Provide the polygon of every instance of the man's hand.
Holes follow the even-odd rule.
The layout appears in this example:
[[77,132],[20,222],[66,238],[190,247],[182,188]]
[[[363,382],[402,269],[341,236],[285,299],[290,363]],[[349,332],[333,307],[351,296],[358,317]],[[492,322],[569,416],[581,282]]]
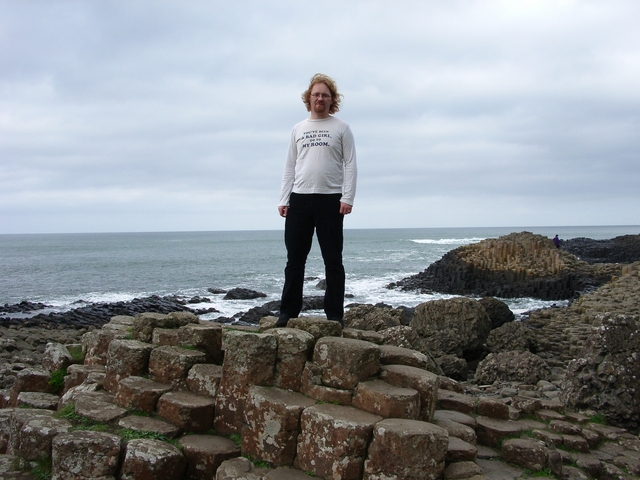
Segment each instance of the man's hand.
[[347,215],[351,213],[352,211],[352,206],[348,204],[341,202],[340,203],[340,213],[343,215]]
[[278,211],[281,217],[286,217],[288,212],[289,207],[287,206],[278,206]]

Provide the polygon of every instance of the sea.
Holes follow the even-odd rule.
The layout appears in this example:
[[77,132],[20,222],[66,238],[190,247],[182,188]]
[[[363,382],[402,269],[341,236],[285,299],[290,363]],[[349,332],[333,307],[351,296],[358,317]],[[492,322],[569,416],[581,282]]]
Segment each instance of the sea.
[[[286,255],[282,231],[213,231],[199,232],[32,234],[0,234],[0,305],[18,303],[22,301],[41,302],[49,307],[35,313],[62,312],[90,304],[120,302],[153,295],[183,297],[186,301],[198,296],[205,301],[188,305],[195,310],[213,307],[219,312],[200,315],[205,320],[228,317],[279,298],[283,284]],[[343,258],[347,275],[345,304],[360,303],[413,307],[426,301],[451,297],[444,294],[422,294],[386,288],[388,284],[422,271],[449,251],[458,247],[515,232],[526,231],[551,237],[558,234],[561,239],[581,237],[607,239],[622,235],[640,233],[640,226],[559,226],[551,227],[434,228],[389,229],[346,229]],[[304,294],[311,296],[324,294],[317,286],[325,274],[319,247],[315,240],[307,262]],[[518,317],[533,309],[564,304],[529,298],[502,299]],[[223,300],[224,294],[212,294],[209,289],[229,290],[237,286],[265,293],[266,297],[253,300]]]

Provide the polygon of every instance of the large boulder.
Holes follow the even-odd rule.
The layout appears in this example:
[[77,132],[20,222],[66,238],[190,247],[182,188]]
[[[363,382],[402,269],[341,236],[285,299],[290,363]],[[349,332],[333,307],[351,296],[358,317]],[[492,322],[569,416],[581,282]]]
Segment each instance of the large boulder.
[[431,351],[437,356],[439,352],[469,359],[474,359],[479,357],[491,329],[491,322],[485,310],[477,300],[464,297],[458,297],[449,299],[436,300],[423,303],[417,306],[410,325],[426,342]]
[[479,364],[475,373],[475,379],[478,384],[492,384],[496,381],[515,382],[534,385],[541,380],[549,381],[553,378],[551,370],[544,360],[531,352],[525,352],[513,351],[494,354],[490,354],[483,360]]
[[528,351],[536,354],[537,348],[536,336],[532,329],[520,322],[511,322],[503,325],[491,331],[487,339],[486,343],[487,349],[493,353],[511,351]]
[[593,409],[604,415],[609,423],[636,432],[640,430],[640,358],[640,323],[636,317],[621,315],[604,314],[596,319],[593,325],[593,329],[578,357],[569,363],[563,383],[563,399],[568,406],[576,409],[585,408]]

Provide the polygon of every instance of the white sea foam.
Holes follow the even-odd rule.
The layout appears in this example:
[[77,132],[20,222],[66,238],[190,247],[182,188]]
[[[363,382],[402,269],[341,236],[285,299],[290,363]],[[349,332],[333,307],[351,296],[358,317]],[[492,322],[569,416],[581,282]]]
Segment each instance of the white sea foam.
[[431,239],[411,239],[411,241],[420,244],[446,245],[463,245],[475,243],[485,240],[485,238],[475,237],[473,238],[453,238]]

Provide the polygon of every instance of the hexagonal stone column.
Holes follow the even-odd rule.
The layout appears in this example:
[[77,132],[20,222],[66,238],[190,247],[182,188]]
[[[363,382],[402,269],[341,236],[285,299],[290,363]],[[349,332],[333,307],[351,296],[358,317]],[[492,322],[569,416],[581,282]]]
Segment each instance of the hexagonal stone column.
[[[34,419],[45,418],[52,418],[54,412],[49,410],[34,409],[28,408],[18,408],[14,409],[7,409],[6,412],[10,412],[7,417],[3,417],[2,427],[3,433],[2,437],[6,437],[8,441],[7,448],[7,453],[13,454],[20,451],[20,447],[21,439],[20,432],[26,424]],[[3,414],[6,411],[2,410]]]
[[133,339],[149,343],[152,339],[154,328],[176,328],[192,323],[199,323],[198,317],[192,313],[188,312],[173,312],[167,315],[158,313],[145,312],[135,315],[131,331]]
[[301,417],[301,432],[298,438],[298,452],[293,466],[303,471],[312,473],[323,478],[339,478],[343,480],[360,479],[362,475],[364,461],[375,424],[383,418],[352,407],[328,404],[309,407],[304,410]]
[[18,432],[16,446],[14,453],[26,460],[35,460],[49,458],[51,457],[52,441],[55,436],[59,434],[68,432],[73,425],[65,419],[49,417],[37,417],[27,421]]
[[90,431],[77,431],[57,435],[52,442],[52,475],[51,480],[66,480],[74,478],[116,478],[120,459],[121,439],[117,436],[109,433]]
[[226,438],[214,435],[187,435],[178,440],[183,449],[183,453],[187,461],[186,478],[195,479],[210,480],[216,478],[216,472],[221,464],[226,460],[240,456],[240,448],[230,440]]
[[354,407],[379,415],[385,418],[398,418],[417,419],[420,409],[420,397],[418,392],[413,389],[394,386],[382,380],[375,379],[364,382],[360,382],[356,388],[352,403]]
[[277,465],[292,465],[296,453],[297,441],[300,430],[300,419],[302,411],[306,408],[315,405],[315,401],[301,394],[294,392],[273,387],[265,387],[255,386],[250,389],[245,408],[244,415],[246,426],[243,431],[242,438],[242,454]]
[[71,364],[67,370],[67,374],[64,378],[64,387],[62,393],[63,395],[70,389],[83,383],[89,376],[93,376],[92,378],[99,376],[104,377],[106,373],[106,366],[97,364],[95,365],[89,365]]
[[166,420],[180,427],[185,431],[204,432],[210,429],[212,425],[214,414],[214,407],[215,403],[213,399],[207,397],[186,392],[167,392],[160,397],[157,404],[157,413]]
[[222,376],[222,368],[220,365],[208,364],[195,364],[189,371],[186,381],[186,385],[192,393],[208,396],[215,398],[217,393]]
[[123,379],[118,383],[114,401],[123,407],[135,409],[150,413],[155,410],[157,402],[161,395],[171,390],[172,386],[168,384],[159,383],[139,376],[130,376]]
[[106,365],[108,357],[108,349],[111,341],[117,338],[123,338],[127,335],[125,331],[118,331],[102,329],[85,333],[82,337],[81,343],[82,341],[83,348],[86,352],[84,363],[86,365]]
[[186,389],[186,380],[189,371],[193,365],[206,362],[206,354],[202,352],[173,346],[161,346],[153,349],[149,359],[149,373],[152,380],[162,383],[171,383],[182,389]]
[[415,389],[420,394],[420,412],[417,418],[424,421],[430,421],[433,416],[435,409],[439,384],[439,380],[437,375],[422,369],[414,367],[402,365],[386,365],[381,368],[380,378],[390,384],[399,387]]
[[114,339],[110,344],[108,349],[106,369],[106,375],[104,383],[104,389],[109,392],[115,394],[120,380],[130,376],[141,376],[146,374],[148,370],[149,359],[153,346],[147,343],[133,340]]
[[205,352],[207,356],[207,360],[221,365],[223,359],[222,344],[222,325],[215,322],[208,322],[205,324],[189,324],[178,329],[178,338],[180,345],[191,346],[201,351]]
[[183,454],[175,446],[163,441],[151,439],[132,439],[127,444],[125,454],[121,470],[120,480],[158,479],[169,480],[179,480],[183,478],[183,474],[186,466],[186,460]]
[[314,345],[315,339],[313,335],[302,330],[289,328],[278,328],[270,331],[277,338],[277,359],[275,371],[275,386],[296,391],[300,391],[302,373]]
[[244,419],[243,413],[246,399],[251,386],[256,385],[268,386],[273,385],[277,348],[277,342],[275,336],[268,334],[260,334],[242,331],[223,331],[223,341],[225,345],[225,354],[223,364],[223,371],[216,399],[216,406],[214,428],[222,434],[240,433]]
[[403,419],[385,419],[375,425],[373,431],[373,437],[364,466],[363,480],[373,479],[400,478],[410,480],[435,480],[442,477],[444,470],[449,441],[448,433],[442,428],[427,422]]
[[19,371],[15,382],[9,392],[10,397],[9,400],[8,405],[12,407],[18,406],[18,397],[21,392],[50,392],[50,387],[49,383],[50,377],[50,372],[44,369],[30,367]]
[[380,367],[380,350],[376,344],[359,340],[336,337],[324,337],[316,342],[313,357],[313,362],[322,368],[322,381],[325,386],[343,389],[354,389],[359,382],[367,379],[377,374]]

